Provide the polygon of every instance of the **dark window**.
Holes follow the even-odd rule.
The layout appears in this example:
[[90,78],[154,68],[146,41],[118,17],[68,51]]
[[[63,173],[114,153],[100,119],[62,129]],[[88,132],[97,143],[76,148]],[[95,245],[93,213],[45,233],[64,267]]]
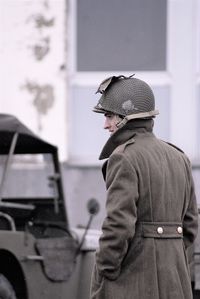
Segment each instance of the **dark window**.
[[77,0],[77,71],[145,71],[162,71],[166,70],[166,42],[167,0]]

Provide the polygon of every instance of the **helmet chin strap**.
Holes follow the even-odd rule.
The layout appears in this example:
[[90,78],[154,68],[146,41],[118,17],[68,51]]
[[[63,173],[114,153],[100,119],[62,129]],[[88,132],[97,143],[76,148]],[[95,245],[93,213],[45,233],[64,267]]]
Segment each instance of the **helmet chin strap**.
[[120,128],[124,126],[129,120],[136,119],[151,117],[152,117],[159,114],[159,111],[157,110],[151,110],[153,111],[144,112],[135,114],[131,114],[124,117],[117,125],[118,128]]

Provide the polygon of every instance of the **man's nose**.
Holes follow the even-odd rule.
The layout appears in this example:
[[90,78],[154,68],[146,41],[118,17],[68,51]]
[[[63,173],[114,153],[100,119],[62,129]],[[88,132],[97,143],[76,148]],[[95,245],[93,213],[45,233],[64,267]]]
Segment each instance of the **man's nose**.
[[104,129],[109,129],[109,123],[107,119],[105,119],[104,125]]

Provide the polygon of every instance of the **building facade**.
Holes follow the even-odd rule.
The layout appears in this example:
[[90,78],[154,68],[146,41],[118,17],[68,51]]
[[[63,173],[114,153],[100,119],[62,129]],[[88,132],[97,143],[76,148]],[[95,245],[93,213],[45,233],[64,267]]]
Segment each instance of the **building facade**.
[[[72,226],[84,226],[88,215],[81,210],[86,204],[88,199],[95,197],[101,204],[101,211],[92,225],[99,229],[104,212],[105,189],[101,174],[101,164],[98,160],[99,153],[108,136],[103,129],[103,117],[93,113],[92,109],[98,98],[95,92],[99,83],[108,76],[121,74],[128,75],[133,74],[149,83],[155,94],[157,108],[161,111],[155,122],[155,132],[157,136],[182,148],[192,161],[198,199],[200,204],[200,136],[199,132],[200,88],[200,0],[124,0],[99,1],[95,0],[0,0],[1,31],[0,40],[0,86],[0,112],[16,115],[36,133],[50,142],[59,146],[69,216]],[[37,172],[37,164],[33,169]]]

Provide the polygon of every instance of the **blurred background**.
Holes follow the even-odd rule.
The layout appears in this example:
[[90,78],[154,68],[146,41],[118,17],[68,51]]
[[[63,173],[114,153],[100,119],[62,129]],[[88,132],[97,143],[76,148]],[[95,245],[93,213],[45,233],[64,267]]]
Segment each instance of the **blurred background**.
[[[109,136],[103,129],[103,116],[91,112],[99,97],[95,93],[100,82],[111,75],[133,75],[146,81],[154,90],[156,101],[156,108],[160,110],[160,114],[155,120],[155,132],[158,137],[175,144],[184,150],[191,160],[196,188],[197,197],[200,205],[200,87],[200,0],[43,0],[0,0],[0,113],[13,114],[41,137],[59,147],[69,222],[72,227],[85,226],[88,216],[86,208],[87,202],[90,198],[97,198],[101,208],[91,227],[100,229],[105,210],[105,188],[101,173],[102,161],[97,160],[101,149]],[[33,173],[37,174],[41,171],[36,161],[29,160]],[[23,185],[23,164],[18,170],[18,185]]]

